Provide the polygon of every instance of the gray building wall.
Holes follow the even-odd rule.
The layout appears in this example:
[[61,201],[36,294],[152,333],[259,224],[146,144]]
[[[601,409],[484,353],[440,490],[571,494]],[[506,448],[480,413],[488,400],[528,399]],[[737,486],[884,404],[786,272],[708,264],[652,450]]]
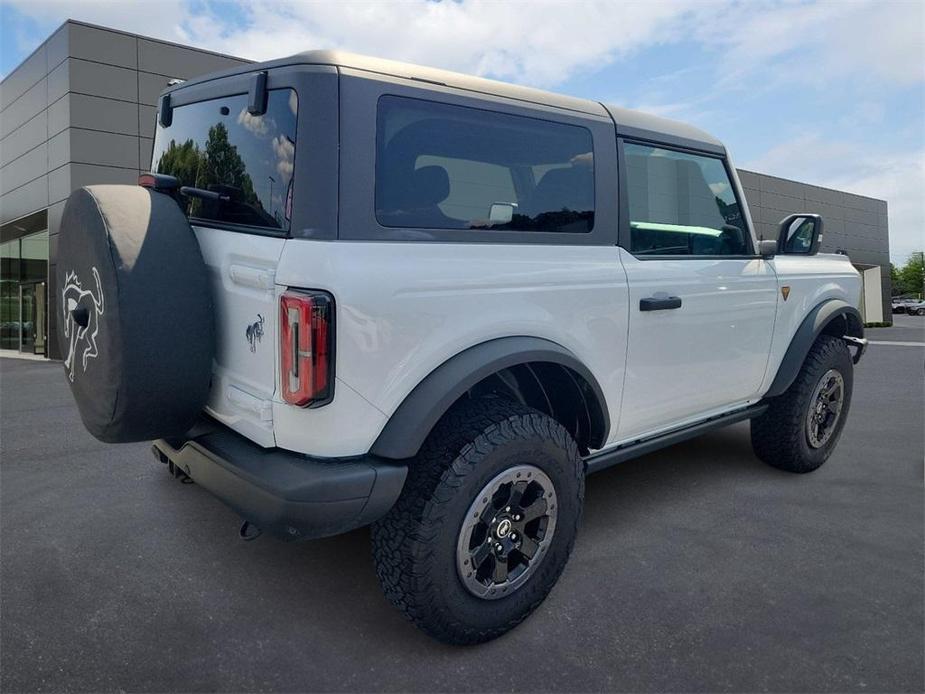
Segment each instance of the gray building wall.
[[[41,210],[48,210],[49,248],[49,315],[55,315],[54,267],[57,254],[57,235],[64,203],[73,189],[93,183],[135,183],[140,172],[149,169],[158,95],[171,78],[186,79],[249,61],[69,20],[0,83],[0,225]],[[50,321],[49,336],[52,357],[58,356],[54,321]]]
[[887,202],[882,200],[739,169],[737,169],[759,238],[777,238],[777,224],[789,214],[802,212],[822,214],[824,224],[823,242],[819,251],[829,253],[842,252],[847,254],[853,263],[862,266],[880,266],[880,272],[884,321],[891,318],[891,288]]

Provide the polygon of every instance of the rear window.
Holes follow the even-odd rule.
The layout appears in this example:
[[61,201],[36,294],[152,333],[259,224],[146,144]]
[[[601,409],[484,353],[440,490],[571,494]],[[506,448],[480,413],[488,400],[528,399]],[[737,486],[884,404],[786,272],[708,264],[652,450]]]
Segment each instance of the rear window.
[[584,127],[402,97],[384,96],[379,101],[377,123],[377,148],[375,197],[377,221],[383,226],[408,228],[475,229],[583,233],[593,229],[595,209],[592,134]]
[[266,114],[254,116],[247,111],[248,96],[243,94],[174,107],[170,127],[158,126],[153,149],[152,171],[177,177],[181,186],[189,186],[219,193],[231,199],[224,201],[184,197],[189,218],[222,223],[282,230],[289,230],[292,205],[292,186],[296,137],[297,95],[293,89],[269,90]]

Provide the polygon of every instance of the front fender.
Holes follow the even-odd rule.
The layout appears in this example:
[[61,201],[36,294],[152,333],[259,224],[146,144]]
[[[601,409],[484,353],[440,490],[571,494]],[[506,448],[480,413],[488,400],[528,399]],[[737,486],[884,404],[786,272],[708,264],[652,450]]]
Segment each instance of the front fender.
[[857,308],[840,299],[830,299],[819,304],[808,313],[794,335],[779,367],[775,377],[764,397],[773,397],[784,393],[794,381],[814,342],[822,334],[836,321],[840,319],[844,320],[844,326],[839,326],[838,337],[846,336],[863,339],[863,321]]

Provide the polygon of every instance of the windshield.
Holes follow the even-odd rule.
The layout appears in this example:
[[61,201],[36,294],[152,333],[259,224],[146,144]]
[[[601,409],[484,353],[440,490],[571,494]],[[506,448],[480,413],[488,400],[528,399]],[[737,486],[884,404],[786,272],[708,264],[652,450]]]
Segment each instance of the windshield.
[[175,176],[183,185],[220,193],[223,199],[186,198],[186,211],[190,219],[284,230],[288,230],[292,206],[292,184],[296,138],[297,95],[293,89],[278,89],[269,91],[266,114],[252,116],[247,109],[248,96],[243,94],[174,107],[170,127],[158,126],[153,148],[152,171]]

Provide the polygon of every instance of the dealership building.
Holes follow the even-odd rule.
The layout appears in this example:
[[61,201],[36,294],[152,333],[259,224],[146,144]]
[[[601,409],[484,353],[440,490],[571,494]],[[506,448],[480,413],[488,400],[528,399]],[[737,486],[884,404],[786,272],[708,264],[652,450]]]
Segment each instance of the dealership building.
[[[158,95],[173,80],[182,80],[249,62],[242,59],[69,20],[0,82],[0,350],[59,358],[53,315],[59,310],[54,283],[58,234],[65,201],[72,190],[92,183],[135,183],[139,173],[149,170]],[[889,320],[890,275],[887,206],[886,201],[742,170],[738,171],[759,236],[773,238],[778,221],[792,212],[819,212],[826,221],[821,251],[845,253],[864,276],[864,293],[860,308],[867,322]]]

